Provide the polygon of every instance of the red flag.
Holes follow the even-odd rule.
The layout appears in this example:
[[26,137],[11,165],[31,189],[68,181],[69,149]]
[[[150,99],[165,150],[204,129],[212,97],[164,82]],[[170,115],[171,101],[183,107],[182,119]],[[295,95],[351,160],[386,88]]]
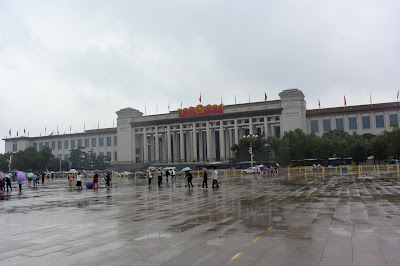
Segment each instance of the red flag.
[[170,112],[170,104],[168,104],[168,109]]
[[400,90],[398,90],[397,97],[397,101],[399,101],[399,94]]
[[53,132],[54,132],[53,130],[52,133],[48,136],[53,136]]
[[59,135],[59,129],[57,124],[57,135]]
[[40,136],[41,138],[41,134],[40,132]]
[[[84,132],[85,130],[85,121],[84,123]],[[113,122],[113,128],[114,126],[114,120]]]
[[181,103],[181,110],[182,108],[182,101]]
[[201,91],[200,93],[199,101],[201,104]]
[[9,135],[11,138],[11,128],[9,131]]
[[372,97],[370,92],[370,102],[372,105]]
[[26,133],[26,131],[24,127],[24,136]]
[[46,132],[46,125],[45,127],[45,134]]
[[17,135],[18,138],[18,130],[16,135]]
[[320,100],[318,98],[318,105],[320,109]]
[[344,97],[344,104],[346,107],[347,104],[345,94]]
[[265,91],[264,95],[265,97],[265,101],[267,101],[267,96]]

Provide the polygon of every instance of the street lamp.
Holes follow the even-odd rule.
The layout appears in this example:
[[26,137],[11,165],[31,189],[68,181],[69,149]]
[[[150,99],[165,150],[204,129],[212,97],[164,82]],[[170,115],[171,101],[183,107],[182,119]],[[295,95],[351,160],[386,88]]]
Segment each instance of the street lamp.
[[249,139],[250,145],[249,151],[251,156],[251,167],[253,167],[253,155],[254,157],[253,152],[253,138],[257,138],[259,136],[257,135],[253,135],[251,132],[250,134],[246,136],[245,134],[243,137],[244,138],[245,138]]
[[8,168],[9,166],[9,174],[11,172],[11,168],[12,160],[13,153],[10,149],[9,153],[10,155],[8,162],[9,162]]

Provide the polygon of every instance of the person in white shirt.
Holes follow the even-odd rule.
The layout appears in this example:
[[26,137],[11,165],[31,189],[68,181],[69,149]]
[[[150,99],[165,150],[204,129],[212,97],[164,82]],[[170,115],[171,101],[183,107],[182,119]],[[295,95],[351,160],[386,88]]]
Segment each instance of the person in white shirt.
[[173,169],[172,174],[172,176],[171,180],[176,181],[176,169]]
[[153,171],[149,170],[148,184],[148,186],[151,186],[152,176],[152,172]]
[[215,167],[214,169],[213,167],[212,177],[213,175],[213,181],[212,188],[219,188],[218,181],[217,182],[218,176],[218,172]]
[[77,179],[77,181],[76,186],[79,188],[77,189],[82,189],[82,175],[78,172]]

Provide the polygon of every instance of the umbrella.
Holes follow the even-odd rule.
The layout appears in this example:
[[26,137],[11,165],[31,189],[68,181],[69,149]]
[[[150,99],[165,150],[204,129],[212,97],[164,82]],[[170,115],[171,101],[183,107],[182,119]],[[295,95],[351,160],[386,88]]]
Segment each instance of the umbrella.
[[165,169],[163,167],[159,167],[159,168],[156,169],[162,171]]
[[187,172],[185,171],[189,171],[192,169],[190,167],[186,167],[184,168],[180,171]]
[[91,182],[86,182],[85,185],[88,189],[92,189],[93,187],[93,183]]
[[27,174],[28,179],[29,178],[33,178],[34,176],[34,174],[30,172],[30,173]]
[[73,174],[77,173],[77,170],[73,169],[71,169],[70,168],[69,173],[73,173]]
[[149,165],[148,170],[156,170],[156,167],[152,166],[150,166]]
[[0,180],[3,180],[5,176],[3,172],[0,172]]
[[18,172],[17,175],[18,180],[20,181],[24,181],[26,178],[24,173],[22,172]]
[[208,169],[204,167],[201,169],[204,170],[207,174],[211,174],[210,173],[209,169]]

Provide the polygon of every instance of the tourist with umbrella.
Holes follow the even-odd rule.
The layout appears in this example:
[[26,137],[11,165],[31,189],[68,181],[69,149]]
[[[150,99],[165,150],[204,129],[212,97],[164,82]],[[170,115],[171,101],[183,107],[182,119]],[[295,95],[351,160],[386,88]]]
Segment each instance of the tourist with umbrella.
[[219,185],[217,180],[218,178],[218,172],[214,166],[212,174],[213,176],[213,183],[212,188],[219,188]]
[[208,178],[209,170],[207,168],[203,168],[203,177],[202,188],[208,188],[207,180]]
[[158,168],[157,172],[158,176],[158,187],[160,187],[162,182],[162,172],[161,168]]
[[11,179],[9,174],[6,174],[5,177],[5,183],[7,188],[7,192],[9,192],[9,188],[10,188],[12,192]]
[[21,193],[22,189],[23,180],[24,182],[26,178],[24,173],[23,172],[19,172],[17,173],[17,177],[18,181],[17,182],[19,186],[19,190]]
[[5,185],[4,187],[5,182],[4,180],[5,176],[3,172],[0,172],[0,190],[4,191],[5,189]]
[[187,167],[183,169],[187,169],[185,171],[186,174],[185,177],[187,178],[188,188],[189,190],[191,185],[192,189],[193,187],[192,180],[193,176],[191,172],[190,173],[191,169],[189,167]]
[[73,184],[73,182],[74,174],[78,172],[74,169],[70,169],[68,173],[69,186],[72,190]]

